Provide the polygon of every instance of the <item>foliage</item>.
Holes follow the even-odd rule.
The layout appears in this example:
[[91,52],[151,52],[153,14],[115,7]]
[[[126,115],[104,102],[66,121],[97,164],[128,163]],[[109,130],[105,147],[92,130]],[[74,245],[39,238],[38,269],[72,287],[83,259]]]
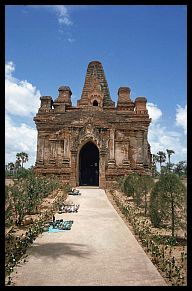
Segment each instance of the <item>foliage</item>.
[[187,162],[185,161],[179,161],[175,166],[173,170],[174,173],[178,175],[179,175],[179,177],[183,176],[187,176]]
[[157,166],[156,164],[159,162],[159,158],[158,155],[154,154],[152,154],[152,176],[154,177],[158,175]]
[[134,198],[136,194],[137,190],[138,181],[139,179],[139,175],[137,173],[133,173],[129,175],[124,177],[123,183],[123,187],[124,191],[122,192],[126,193],[127,196],[132,196]]
[[[10,195],[6,194],[6,206],[7,204],[6,213],[6,217],[8,220],[8,213],[12,210],[12,217],[15,217],[15,224],[20,225],[26,213],[30,214],[37,211],[38,204],[54,190],[60,187],[60,183],[55,177],[51,176],[52,177],[47,177],[36,175],[32,169],[25,170],[24,167],[18,176],[18,179],[14,180],[14,186],[9,186],[8,190]],[[7,219],[5,223],[10,224]]]
[[186,176],[187,176],[187,161],[179,161],[177,164],[171,163],[170,159],[172,154],[175,154],[175,151],[170,149],[166,149],[168,158],[168,162],[164,165],[162,165],[166,160],[166,154],[162,151],[160,151],[156,154],[152,154],[152,164],[151,168],[152,172],[152,176],[154,177],[158,176],[157,165],[158,162],[160,165],[160,173],[163,174],[174,173],[178,175],[179,177]]
[[150,219],[154,227],[159,227],[161,226],[162,220],[165,214],[164,211],[165,211],[164,207],[164,203],[162,198],[160,194],[161,192],[161,185],[157,182],[154,187],[152,191],[151,190],[150,198],[150,202],[149,211]]
[[148,209],[147,200],[147,194],[151,192],[154,186],[154,181],[152,177],[147,175],[141,175],[140,178],[140,182],[139,180],[140,186],[141,196],[144,196],[144,201],[145,217],[147,214],[147,207]]
[[141,206],[142,202],[142,200],[144,193],[144,187],[142,179],[140,175],[137,175],[135,178],[133,186],[134,190],[134,195],[133,200],[137,207]]
[[13,223],[13,205],[10,194],[10,186],[5,185],[5,203],[6,201],[5,206],[5,225],[6,227],[10,227]]
[[16,219],[15,223],[18,225],[20,225],[23,219],[26,212],[27,194],[24,188],[24,185],[19,181],[15,181],[13,186],[10,186],[11,195],[13,200],[13,206],[16,217]]
[[20,159],[18,159],[15,161],[14,168],[15,172],[17,172],[21,167],[21,163]]
[[5,177],[9,177],[13,175],[15,170],[15,166],[13,162],[11,162],[6,165],[5,166]]
[[169,172],[171,172],[171,166],[170,157],[173,153],[174,154],[176,153],[172,150],[166,149],[168,157],[168,162],[169,160],[168,164]]
[[29,158],[27,153],[21,152],[16,154],[16,159],[15,163],[11,162],[6,165],[5,166],[5,176],[8,177],[17,178],[17,176],[19,176],[23,174],[25,169],[23,168],[23,164],[28,161],[28,157]]
[[13,217],[13,206],[10,202],[10,205],[9,203],[5,211],[5,227],[9,227],[13,225],[14,222]]
[[160,165],[160,170],[161,172],[162,163],[166,161],[166,155],[163,151],[159,151],[157,154],[158,158],[158,161]]
[[[139,206],[143,203],[145,210],[145,216],[147,212],[147,196],[148,192],[150,192],[154,184],[153,179],[153,178],[147,175],[140,175],[136,173],[133,173],[120,179],[119,180],[120,187],[123,192],[129,197],[132,196],[134,201],[135,202],[137,206]],[[142,201],[143,199],[144,197],[144,202]]]
[[167,163],[163,166],[161,166],[161,174],[167,174],[171,172],[173,172],[173,170],[174,164],[172,163]]
[[7,284],[11,286],[11,279],[10,274],[13,270],[14,267],[21,258],[24,258],[24,255],[27,249],[38,235],[43,232],[47,224],[51,219],[56,208],[58,208],[60,198],[62,202],[64,197],[66,198],[66,192],[61,195],[58,195],[55,200],[53,204],[51,204],[49,208],[45,211],[41,213],[36,221],[31,225],[27,227],[26,232],[25,234],[20,235],[20,236],[15,233],[14,229],[7,234],[5,238],[5,274],[8,278],[8,280]]
[[180,180],[178,176],[172,173],[168,173],[170,174],[161,175],[159,180],[156,184],[151,194],[150,214],[151,220],[154,226],[159,226],[162,221],[171,225],[172,233],[173,237],[175,233],[175,227],[179,225],[182,220],[182,216],[184,215],[184,207],[182,207],[185,198],[186,188]]
[[27,178],[30,172],[30,170],[28,169],[23,168],[19,168],[16,172],[14,176],[16,179]]
[[21,166],[23,169],[23,163],[27,162],[28,160],[28,154],[24,152],[19,152],[21,153],[17,153],[16,156],[17,160],[19,163],[20,164],[21,162]]
[[[117,182],[121,190],[121,191],[125,193],[125,187],[124,189],[125,182],[125,178],[126,180],[127,176],[120,176],[117,178]],[[127,195],[129,195],[128,193]]]
[[24,180],[25,187],[27,194],[27,213],[33,213],[34,210],[36,210],[38,204],[41,202],[42,198],[42,192],[38,190],[40,190],[39,183],[40,185],[40,183],[39,179],[35,176],[33,172],[29,172],[27,179]]
[[152,175],[153,177],[157,177],[158,175],[157,167],[155,163],[153,161],[151,167]]
[[113,191],[112,193],[114,201],[118,207],[125,216],[131,225],[133,229],[134,233],[141,243],[145,251],[150,254],[151,260],[161,271],[164,277],[168,279],[171,285],[181,286],[186,284],[186,273],[187,253],[184,252],[184,247],[186,244],[186,239],[182,242],[183,250],[180,254],[180,258],[175,259],[175,258],[172,254],[172,249],[179,245],[179,241],[174,237],[165,237],[158,234],[154,236],[154,232],[152,230],[150,221],[146,217],[142,217],[140,209],[132,204],[123,199],[124,198],[115,194],[117,192]]

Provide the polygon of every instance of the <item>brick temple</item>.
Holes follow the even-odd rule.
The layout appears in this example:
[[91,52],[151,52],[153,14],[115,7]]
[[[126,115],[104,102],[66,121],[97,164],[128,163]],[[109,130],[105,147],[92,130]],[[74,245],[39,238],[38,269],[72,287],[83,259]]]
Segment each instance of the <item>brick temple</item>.
[[117,106],[112,100],[101,62],[93,61],[88,64],[83,90],[81,97],[77,102],[77,106],[73,106],[71,100],[72,91],[69,86],[62,86],[58,89],[59,95],[54,101],[51,96],[44,96],[40,97],[41,103],[39,110],[34,119],[38,133],[37,144],[37,152],[35,168],[36,172],[46,175],[53,174],[58,176],[65,182],[69,182],[72,187],[87,185],[98,186],[102,188],[108,187],[120,177],[133,172],[145,173],[150,175],[151,171],[151,157],[150,146],[148,142],[148,128],[151,120],[149,117],[146,107],[147,99],[144,97],[137,97],[134,102],[130,99],[130,87],[119,87],[118,92]]

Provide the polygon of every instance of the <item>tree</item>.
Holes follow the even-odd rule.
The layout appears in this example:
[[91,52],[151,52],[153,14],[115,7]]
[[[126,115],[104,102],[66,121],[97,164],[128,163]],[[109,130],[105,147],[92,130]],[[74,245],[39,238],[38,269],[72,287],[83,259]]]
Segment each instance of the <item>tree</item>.
[[157,174],[157,168],[156,163],[159,162],[159,158],[158,155],[152,154],[152,174],[154,178]]
[[17,161],[20,161],[21,162],[21,166],[23,169],[23,164],[28,161],[28,154],[23,152],[19,153],[16,154]]
[[41,189],[39,186],[41,185],[42,181],[43,180],[39,177],[37,178],[35,174],[32,170],[28,170],[28,171],[24,180],[25,182],[25,186],[27,194],[27,212],[32,215],[38,204],[39,204],[43,197],[42,196]]
[[[137,206],[138,207],[140,206],[142,201],[142,197],[147,190],[146,180],[149,181],[147,179],[136,173],[132,173],[125,178],[124,183],[124,190],[127,195],[128,196],[132,196],[134,202]],[[151,176],[150,178],[152,179]]]
[[15,168],[15,166],[13,162],[10,162],[9,164],[8,162],[7,169],[10,173],[11,174],[12,174]]
[[158,161],[160,165],[160,171],[161,173],[161,169],[162,163],[166,161],[166,154],[162,151],[160,151],[157,153],[158,157]]
[[171,155],[175,153],[173,150],[166,149],[168,157],[169,164],[168,162],[169,166],[169,173],[170,171],[170,163],[171,165],[170,160]]
[[151,218],[153,224],[160,225],[161,221],[167,222],[171,224],[172,237],[176,236],[175,235],[175,228],[181,224],[181,221],[184,214],[184,201],[186,192],[186,188],[180,180],[178,176],[173,173],[169,173],[164,175],[161,175],[159,180],[156,184],[153,192],[151,198]]
[[10,227],[12,225],[13,221],[13,211],[12,198],[10,194],[10,186],[5,185],[5,225],[6,227]]
[[145,217],[147,214],[147,194],[149,194],[153,188],[154,186],[154,181],[152,177],[147,175],[141,175],[140,178],[140,187],[141,195],[144,196],[144,201]]
[[173,172],[173,170],[174,164],[172,163],[168,164],[170,163],[167,163],[163,166],[161,166],[161,174],[166,174],[172,172]]
[[139,175],[137,173],[133,173],[129,175],[124,178],[123,183],[124,181],[123,187],[124,191],[127,195],[128,196],[132,196],[134,199],[134,197],[136,193],[136,189],[139,178]]
[[180,176],[185,175],[187,175],[187,162],[185,161],[180,161],[175,165],[174,172],[174,173]]
[[141,181],[141,176],[138,175],[136,181],[135,179],[134,190],[134,195],[133,199],[135,204],[136,204],[137,207],[140,207],[141,205],[142,198],[143,194],[142,189],[143,191],[142,179]]
[[162,223],[162,220],[165,215],[164,201],[163,200],[161,196],[162,193],[161,188],[161,184],[158,183],[160,182],[157,182],[151,192],[150,197],[150,204],[149,208],[150,216],[151,223],[152,223],[154,227],[160,227]]
[[124,188],[125,184],[125,181],[127,177],[128,176],[119,176],[117,181],[121,191],[127,194],[125,191],[125,186]]
[[20,225],[23,219],[26,212],[27,200],[27,195],[24,187],[23,186],[23,181],[19,180],[17,181],[15,181],[14,185],[10,187],[11,194],[13,199],[13,205],[16,218],[16,225]]

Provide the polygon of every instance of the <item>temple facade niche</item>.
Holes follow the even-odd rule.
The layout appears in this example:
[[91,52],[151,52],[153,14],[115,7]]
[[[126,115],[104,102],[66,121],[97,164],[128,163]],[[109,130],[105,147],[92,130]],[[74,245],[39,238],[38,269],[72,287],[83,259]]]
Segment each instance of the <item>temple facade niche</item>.
[[118,91],[117,107],[111,97],[101,62],[93,61],[88,66],[81,98],[77,102],[77,106],[73,106],[71,100],[72,91],[69,86],[60,86],[58,96],[54,99],[50,96],[40,96],[41,105],[34,119],[38,133],[36,162],[34,170],[44,175],[56,175],[64,182],[70,183],[72,187],[83,185],[92,185],[104,188],[116,182],[119,176],[129,175],[131,173],[136,172],[151,175],[151,157],[150,146],[148,142],[148,128],[151,121],[146,108],[147,99],[144,97],[137,97],[134,102],[131,99],[131,89],[128,87],[120,87]]

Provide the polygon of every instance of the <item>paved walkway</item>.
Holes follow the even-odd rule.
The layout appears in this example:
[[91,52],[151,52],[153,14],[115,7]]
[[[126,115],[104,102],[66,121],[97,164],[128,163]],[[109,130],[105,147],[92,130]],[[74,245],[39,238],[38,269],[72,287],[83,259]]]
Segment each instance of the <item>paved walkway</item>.
[[79,196],[68,196],[68,200],[80,205],[78,213],[72,213],[56,214],[56,219],[74,220],[71,230],[55,233],[51,233],[45,232],[36,239],[28,252],[29,256],[26,263],[21,263],[15,270],[12,276],[13,281],[16,286],[121,286],[166,286],[166,283],[123,221],[112,206],[107,197],[104,190],[98,189],[79,188],[82,194]]

